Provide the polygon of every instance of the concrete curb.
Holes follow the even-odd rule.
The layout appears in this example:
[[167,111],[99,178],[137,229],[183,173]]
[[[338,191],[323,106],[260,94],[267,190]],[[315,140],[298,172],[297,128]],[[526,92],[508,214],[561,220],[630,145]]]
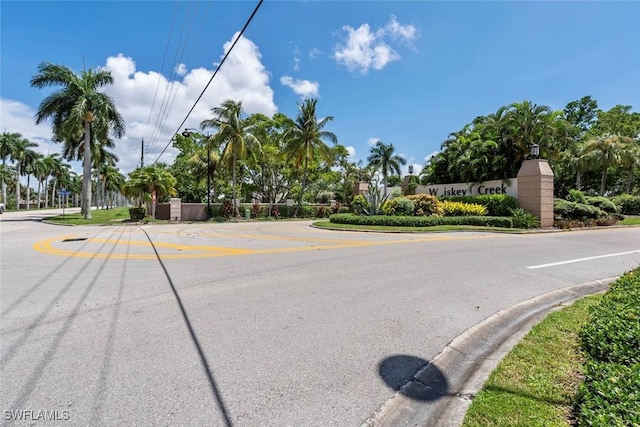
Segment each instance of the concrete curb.
[[[550,313],[570,304],[584,296],[605,291],[616,278],[609,278],[585,283],[550,292],[528,300],[498,312],[472,327],[450,342],[430,363],[425,366],[370,418],[363,423],[360,427],[407,426],[460,427],[472,399],[505,355],[538,323]],[[406,396],[431,396],[428,400],[415,400]],[[442,377],[443,373],[446,377],[444,384]]]

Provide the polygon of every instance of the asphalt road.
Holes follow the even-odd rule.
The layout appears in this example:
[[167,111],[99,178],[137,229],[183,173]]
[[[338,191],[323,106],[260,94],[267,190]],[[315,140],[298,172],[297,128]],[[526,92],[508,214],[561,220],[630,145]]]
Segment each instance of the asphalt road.
[[83,227],[60,227],[35,221],[40,213],[6,213],[0,216],[1,402],[3,424],[19,416],[29,419],[58,418],[61,425],[356,426],[371,417],[397,390],[455,337],[500,310],[543,293],[584,282],[616,276],[640,265],[640,228],[515,235],[483,233],[398,234],[340,232],[314,229],[307,222],[242,223]]

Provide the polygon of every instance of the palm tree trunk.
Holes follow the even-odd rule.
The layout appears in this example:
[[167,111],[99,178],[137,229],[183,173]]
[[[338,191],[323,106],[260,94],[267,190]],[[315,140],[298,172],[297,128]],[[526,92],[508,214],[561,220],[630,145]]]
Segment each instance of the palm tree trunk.
[[581,171],[578,170],[576,173],[576,188],[577,190],[581,190]]
[[37,209],[40,209],[41,207],[41,197],[42,181],[40,180],[38,180],[37,200]]
[[628,174],[626,186],[626,192],[627,194],[631,194],[631,185],[633,180],[634,170],[633,166],[631,166]]
[[26,196],[26,210],[29,210],[30,208],[30,174],[27,174]]
[[384,189],[384,193],[383,197],[387,197],[388,189],[388,184],[387,180],[388,178],[386,173],[383,173]]
[[17,171],[16,184],[16,210],[20,210],[20,181],[21,171],[20,162],[17,162],[17,168],[16,173]]
[[48,182],[49,184],[48,176],[45,180],[44,186],[45,200],[44,207],[46,208],[48,207],[49,195],[48,190],[47,192]]
[[[2,201],[5,205],[5,209],[7,205],[7,188],[5,180],[4,182],[4,177],[2,177],[1,180],[2,200]],[[6,158],[3,157],[2,162],[3,171],[5,171],[6,163]]]
[[232,184],[232,201],[234,208],[234,215],[239,218],[239,212],[238,205],[236,199],[236,155],[235,151],[233,155],[233,159]]
[[91,160],[90,137],[91,125],[89,121],[85,119],[84,128],[84,145],[83,168],[83,186],[82,193],[83,197],[82,204],[82,214],[85,219],[91,219],[91,178]]
[[604,195],[606,188],[607,168],[606,165],[603,169],[601,179],[601,184],[600,195],[603,196],[605,196]]
[[303,198],[304,193],[307,183],[308,164],[308,160],[306,156],[305,158],[303,174],[303,178],[302,182],[301,189],[298,199],[298,203],[296,207],[296,209],[293,216],[297,217]]

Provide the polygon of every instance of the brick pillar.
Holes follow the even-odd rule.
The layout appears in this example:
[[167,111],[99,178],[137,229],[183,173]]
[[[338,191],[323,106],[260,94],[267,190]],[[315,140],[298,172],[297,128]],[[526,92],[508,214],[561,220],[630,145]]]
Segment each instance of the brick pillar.
[[368,193],[368,185],[366,182],[360,181],[355,185],[353,192],[354,196],[359,195],[363,195]]
[[542,228],[552,227],[554,219],[553,198],[554,184],[554,175],[547,161],[543,159],[533,159],[524,161],[517,175],[518,183],[518,203],[520,207],[535,215],[539,220]]

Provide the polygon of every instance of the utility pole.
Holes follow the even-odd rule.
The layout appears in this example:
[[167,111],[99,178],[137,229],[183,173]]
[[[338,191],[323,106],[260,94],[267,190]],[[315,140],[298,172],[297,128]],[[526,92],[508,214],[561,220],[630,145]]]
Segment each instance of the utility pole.
[[142,137],[141,148],[141,168],[145,167],[144,166],[144,140]]

